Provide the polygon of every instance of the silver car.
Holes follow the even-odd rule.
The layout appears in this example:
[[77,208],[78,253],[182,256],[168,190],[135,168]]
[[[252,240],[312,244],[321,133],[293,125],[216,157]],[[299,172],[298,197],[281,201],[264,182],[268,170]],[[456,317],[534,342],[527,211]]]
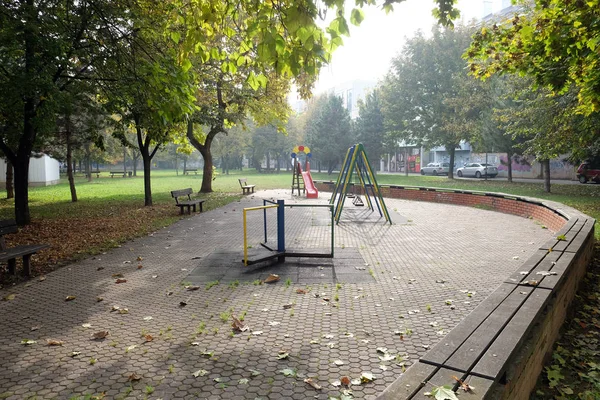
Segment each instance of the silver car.
[[460,177],[473,177],[480,178],[486,176],[492,178],[496,177],[498,175],[498,171],[497,167],[490,164],[482,163],[467,163],[462,167],[457,169],[457,175]]
[[420,172],[422,176],[423,175],[430,174],[435,176],[438,175],[447,175],[449,171],[449,163],[429,163],[426,167],[422,167]]

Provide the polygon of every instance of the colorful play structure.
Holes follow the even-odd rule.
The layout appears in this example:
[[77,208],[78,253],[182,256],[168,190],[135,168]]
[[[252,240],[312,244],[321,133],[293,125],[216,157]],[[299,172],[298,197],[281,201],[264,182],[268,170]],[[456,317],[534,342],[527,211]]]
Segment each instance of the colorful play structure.
[[[300,145],[299,146],[295,146],[291,154],[293,167],[292,196],[297,189],[299,195],[301,194],[301,190],[306,193],[306,198],[318,198],[318,191],[315,186],[310,173],[310,159],[312,155],[309,147]],[[302,163],[299,157],[300,152],[306,155],[304,170],[302,168]],[[302,183],[300,182],[300,178],[302,179]]]
[[[366,201],[368,207],[374,212],[374,203],[380,215],[385,218],[386,222],[392,223],[391,219],[386,206],[374,173],[362,144],[359,143],[349,148],[347,152],[335,185],[329,204],[335,207],[334,213],[335,223],[339,222],[346,197],[353,198],[354,206],[365,206],[359,194],[364,194]],[[352,178],[355,171],[360,185],[356,185]],[[353,193],[347,193],[351,186]]]
[[[263,200],[263,206],[252,207],[243,209],[243,220],[244,256],[243,261],[245,266],[275,259],[279,262],[285,262],[285,257],[334,258],[334,233],[333,206],[329,204],[322,204],[318,205],[312,204],[285,204],[285,200],[277,200],[276,202],[268,200]],[[285,225],[285,207],[290,207],[299,208],[303,207],[322,208],[328,208],[331,215],[331,233],[330,252],[308,252],[300,250],[294,250],[286,248]],[[259,244],[270,252],[252,259],[249,259],[248,254],[247,223],[247,212],[257,211],[263,209],[264,242]],[[273,248],[268,245],[267,214],[267,210],[275,208],[277,213],[277,248]]]

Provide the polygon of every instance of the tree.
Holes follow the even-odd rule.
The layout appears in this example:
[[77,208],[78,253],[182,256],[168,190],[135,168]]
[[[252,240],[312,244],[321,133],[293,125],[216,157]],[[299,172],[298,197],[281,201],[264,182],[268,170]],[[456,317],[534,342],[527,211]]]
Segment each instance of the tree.
[[[600,111],[600,75],[597,70],[600,63],[600,15],[598,11],[600,4],[599,0],[583,1],[559,0],[536,0],[533,10],[527,7],[512,19],[499,22],[490,27],[485,25],[474,37],[474,41],[466,54],[469,59],[471,72],[477,77],[484,79],[496,73],[518,73],[530,75],[541,87],[546,87],[553,93],[566,93],[573,84],[577,89],[578,111],[586,115]],[[519,1],[528,5],[526,0]]]
[[[134,4],[130,8],[129,19],[134,33],[119,46],[114,49],[115,55],[103,67],[103,72],[114,77],[112,81],[100,82],[105,96],[107,109],[120,117],[116,120],[120,128],[114,132],[126,148],[138,148],[143,161],[144,177],[145,206],[152,206],[151,177],[151,162],[157,151],[172,140],[187,117],[194,112],[193,80],[189,70],[191,65],[180,65],[173,41],[162,36],[157,28],[164,23],[161,10],[167,11],[157,4],[148,9],[141,2],[137,8]],[[130,142],[126,133],[131,128],[135,133],[135,144]]]
[[33,150],[39,150],[47,138],[55,133],[55,120],[59,106],[70,98],[62,94],[75,82],[90,78],[94,73],[94,66],[101,64],[108,54],[106,48],[123,38],[117,28],[123,25],[123,9],[116,2],[65,1],[51,0],[45,1],[24,0],[1,2],[0,9],[0,149],[14,167],[15,205],[15,219],[20,226],[30,222],[28,198],[28,183],[29,161]]
[[[461,57],[469,43],[470,33],[468,28],[459,26],[452,30],[433,27],[432,38],[427,38],[420,32],[407,42],[401,54],[393,60],[391,69],[383,81],[382,89],[383,111],[387,128],[397,140],[402,139],[428,147],[443,145],[450,154],[450,165],[453,166],[455,149],[459,146],[461,140],[468,139],[472,132],[474,121],[478,118],[477,105],[472,99],[474,87],[466,75],[465,68],[466,64]],[[453,179],[453,171],[451,167],[448,176]]]
[[384,153],[386,134],[384,123],[384,117],[381,108],[382,107],[380,93],[379,89],[376,89],[367,95],[364,102],[359,102],[359,116],[354,124],[355,136],[358,142],[363,144],[371,160],[378,166],[378,161]]
[[306,131],[306,139],[313,155],[318,162],[326,165],[328,174],[331,174],[336,166],[342,162],[348,148],[355,142],[352,129],[350,116],[347,110],[343,105],[342,100],[339,96],[333,95],[325,95],[318,98],[311,106],[307,114]]

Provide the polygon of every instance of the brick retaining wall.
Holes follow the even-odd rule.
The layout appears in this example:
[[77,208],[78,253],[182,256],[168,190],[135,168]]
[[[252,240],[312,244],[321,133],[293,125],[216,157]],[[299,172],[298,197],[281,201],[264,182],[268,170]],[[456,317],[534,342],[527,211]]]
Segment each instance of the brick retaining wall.
[[[469,206],[516,215],[538,221],[557,234],[557,238],[547,242],[455,328],[384,391],[377,399],[383,400],[420,399],[425,391],[431,391],[432,385],[451,383],[453,374],[477,388],[474,393],[461,393],[459,399],[528,399],[542,370],[544,360],[551,351],[579,283],[584,275],[594,252],[594,219],[574,209],[559,203],[504,194],[459,190],[387,185],[381,185],[381,193],[385,197]],[[318,191],[333,192],[334,182],[314,181]],[[540,271],[552,272],[552,275],[539,275]],[[349,192],[359,194],[359,188],[353,188]],[[477,342],[480,348],[473,348],[473,342]],[[520,271],[529,271],[525,275]]]

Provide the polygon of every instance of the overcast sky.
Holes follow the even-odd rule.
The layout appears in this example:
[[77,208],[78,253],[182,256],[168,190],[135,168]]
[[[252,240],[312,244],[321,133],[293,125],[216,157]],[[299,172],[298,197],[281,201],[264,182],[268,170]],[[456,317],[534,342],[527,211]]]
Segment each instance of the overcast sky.
[[[334,86],[345,82],[360,79],[379,81],[387,71],[392,58],[401,50],[406,38],[413,36],[414,32],[420,29],[428,33],[435,22],[431,12],[435,5],[433,0],[408,0],[402,3],[394,5],[394,11],[387,15],[379,8],[371,7],[365,9],[365,19],[358,28],[350,24],[351,34],[350,38],[344,38],[344,45],[334,52],[331,64],[322,70],[317,84],[313,93],[317,94]],[[478,19],[483,16],[484,0],[458,0],[458,7],[461,11],[461,19],[468,21],[474,18]],[[502,0],[492,0],[492,12],[500,11]],[[351,5],[355,1],[347,2]]]

